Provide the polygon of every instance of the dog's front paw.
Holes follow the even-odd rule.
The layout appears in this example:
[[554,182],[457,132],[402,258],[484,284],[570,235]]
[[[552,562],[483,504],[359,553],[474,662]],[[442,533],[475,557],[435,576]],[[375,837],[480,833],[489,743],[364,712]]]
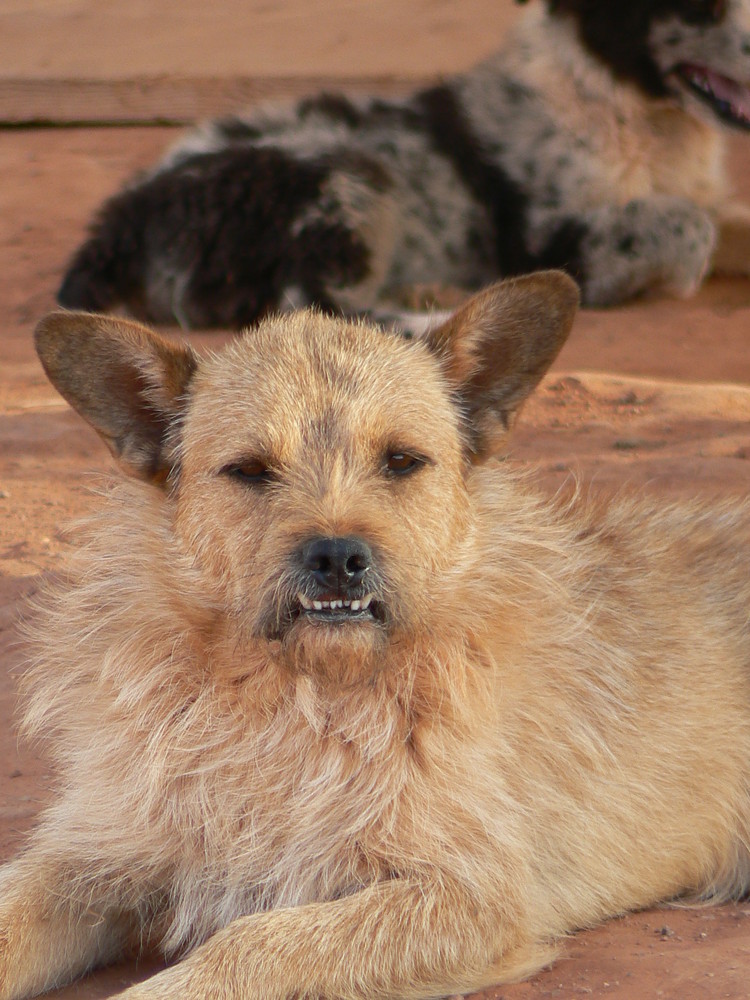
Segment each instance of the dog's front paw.
[[240,994],[230,985],[221,981],[219,976],[208,985],[202,979],[192,982],[185,978],[170,976],[168,970],[129,988],[125,992],[117,994],[116,1000],[229,1000],[239,995],[244,1000],[259,1000],[267,995],[261,991],[256,994],[243,989]]
[[682,202],[671,207],[665,214],[663,222],[663,243],[666,253],[664,285],[668,291],[680,297],[689,297],[697,291],[710,269],[717,241],[717,227],[707,212],[692,203]]
[[237,977],[232,974],[232,962],[207,963],[197,960],[194,953],[183,960],[156,973],[140,982],[135,983],[117,996],[117,1000],[227,1000],[240,996],[244,1000],[260,1000],[261,996],[272,1000],[272,994],[256,993],[249,989],[247,983],[241,983],[242,988],[238,989]]
[[582,299],[587,306],[610,306],[626,300],[651,288],[662,287],[679,296],[689,296],[697,290],[710,267],[717,238],[716,225],[707,212],[685,199],[660,196],[655,198],[634,200],[624,206],[607,206],[589,215],[581,241]]
[[160,973],[117,994],[117,1000],[192,1000],[193,995],[189,990],[184,990],[184,984],[174,983],[166,973]]

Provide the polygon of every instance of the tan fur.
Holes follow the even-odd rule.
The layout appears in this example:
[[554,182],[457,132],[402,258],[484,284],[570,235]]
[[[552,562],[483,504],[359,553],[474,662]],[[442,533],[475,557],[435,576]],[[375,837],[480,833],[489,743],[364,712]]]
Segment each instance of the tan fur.
[[[482,293],[425,344],[307,312],[270,320],[218,354],[198,360],[117,319],[62,313],[43,322],[36,336],[41,357],[63,391],[140,477],[118,486],[94,521],[70,575],[41,600],[34,664],[26,680],[26,729],[47,739],[60,773],[60,792],[22,855],[0,874],[0,997],[29,996],[133,950],[154,949],[183,960],[126,993],[129,1000],[426,998],[527,975],[549,959],[556,937],[614,914],[686,893],[724,898],[747,889],[750,834],[749,510],[742,504],[661,506],[640,502],[550,501],[491,452],[560,346],[571,323],[577,294],[568,279],[551,273],[506,283]],[[305,583],[294,563],[301,544],[320,535],[365,537],[374,555],[365,579],[386,612],[380,617],[332,622],[313,615],[285,618]],[[424,463],[402,477],[386,471],[393,452],[420,456]],[[260,458],[273,473],[269,482],[240,480],[236,469],[255,470]],[[144,452],[158,424],[166,442]]]

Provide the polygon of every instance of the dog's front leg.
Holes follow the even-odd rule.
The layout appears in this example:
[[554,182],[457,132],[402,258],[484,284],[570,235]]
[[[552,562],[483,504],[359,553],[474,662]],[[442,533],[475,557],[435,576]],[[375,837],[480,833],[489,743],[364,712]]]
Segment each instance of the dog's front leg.
[[[122,1000],[288,1000],[305,997],[317,1000],[363,1000],[434,997],[480,987],[503,977],[506,956],[510,965],[529,971],[528,952],[523,949],[521,922],[512,917],[508,899],[501,906],[471,896],[466,890],[443,882],[430,884],[398,879],[375,885],[335,901],[276,910],[237,919],[178,964],[124,993]],[[540,948],[537,966],[547,958]]]
[[713,262],[714,269],[718,274],[750,276],[750,206],[740,203],[735,203],[727,206],[719,213],[718,222],[719,236]]
[[18,1000],[36,995],[54,986],[67,983],[93,966],[112,961],[121,954],[130,931],[122,914],[99,904],[90,896],[86,902],[80,901],[80,891],[74,887],[75,871],[81,867],[71,860],[65,863],[33,851],[0,868],[0,1000]]

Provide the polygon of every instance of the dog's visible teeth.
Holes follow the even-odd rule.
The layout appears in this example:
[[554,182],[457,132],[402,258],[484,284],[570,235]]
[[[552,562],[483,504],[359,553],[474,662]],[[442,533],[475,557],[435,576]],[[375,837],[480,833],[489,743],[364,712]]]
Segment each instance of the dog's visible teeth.
[[706,99],[720,117],[744,127],[750,126],[750,87],[745,83],[726,77],[719,73],[701,66],[686,64],[681,67],[682,76],[696,92]]
[[355,612],[368,609],[374,595],[368,595],[361,599],[352,600],[340,599],[335,599],[330,601],[312,600],[300,591],[297,595],[297,599],[304,610],[311,611],[309,610],[322,611],[344,609]]

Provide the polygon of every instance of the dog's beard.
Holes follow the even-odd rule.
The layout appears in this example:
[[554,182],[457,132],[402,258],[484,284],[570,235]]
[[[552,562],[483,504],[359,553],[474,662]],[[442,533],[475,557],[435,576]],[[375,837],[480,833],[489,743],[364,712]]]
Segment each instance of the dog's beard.
[[358,684],[370,680],[383,667],[395,620],[390,604],[383,596],[386,590],[382,580],[371,576],[361,593],[350,594],[346,599],[322,600],[318,595],[306,593],[304,582],[291,574],[273,587],[257,618],[253,632],[258,638],[278,644],[284,664],[294,673],[314,675],[342,685]]
[[346,623],[333,625],[313,620],[300,620],[282,638],[281,649],[284,663],[294,673],[313,675],[342,687],[348,687],[369,682],[384,667],[387,656],[388,636],[384,627],[376,623]]

